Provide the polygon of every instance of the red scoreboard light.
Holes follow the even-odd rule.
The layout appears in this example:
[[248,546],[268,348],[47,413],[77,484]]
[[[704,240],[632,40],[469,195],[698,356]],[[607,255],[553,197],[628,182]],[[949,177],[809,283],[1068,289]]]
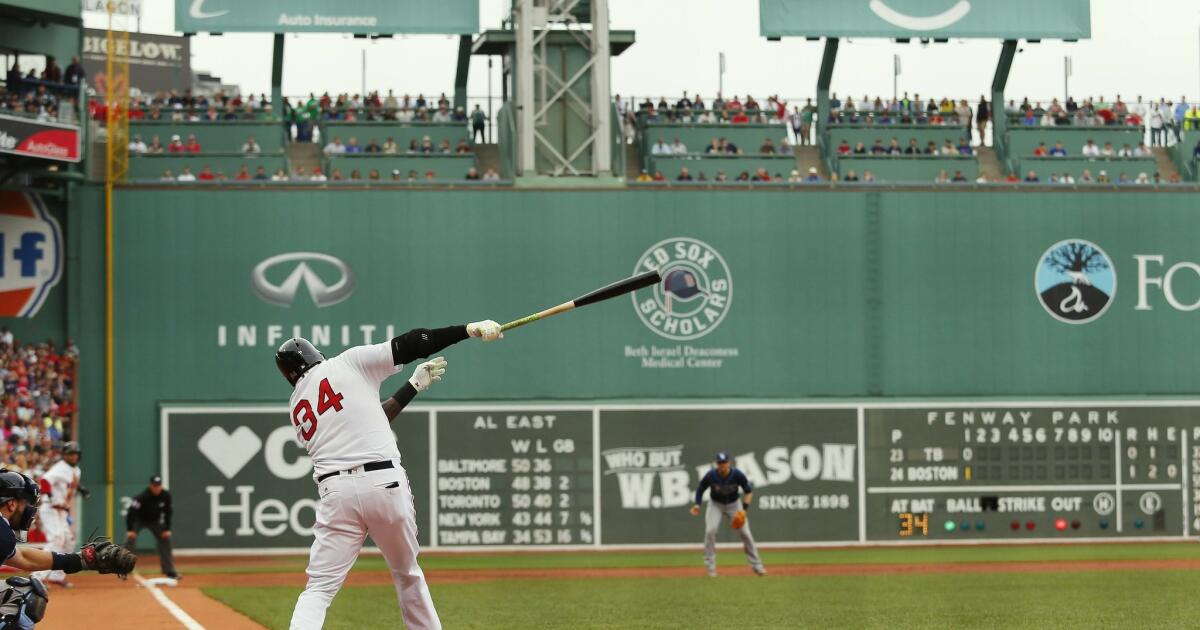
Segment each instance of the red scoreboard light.
[[1057,531],[1062,532],[1067,529],[1068,523],[1065,519],[1061,518],[1055,519],[1055,527]]

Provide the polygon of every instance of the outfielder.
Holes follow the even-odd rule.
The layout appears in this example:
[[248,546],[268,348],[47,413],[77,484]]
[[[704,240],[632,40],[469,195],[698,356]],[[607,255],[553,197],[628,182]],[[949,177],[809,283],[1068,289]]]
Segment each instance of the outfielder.
[[421,569],[416,561],[419,550],[412,492],[389,422],[418,394],[440,380],[447,363],[441,356],[419,365],[403,387],[380,405],[378,392],[383,381],[416,359],[427,357],[471,336],[488,342],[502,337],[500,325],[491,320],[437,329],[414,329],[384,343],[354,347],[328,360],[308,341],[297,337],[284,343],[275,355],[278,368],[295,389],[290,399],[291,419],[299,440],[311,457],[320,498],[307,571],[308,584],[297,601],[290,624],[292,630],[321,629],[328,607],[356,559],[368,534],[383,554],[390,569],[405,624],[410,630],[442,628]]
[[[81,472],[78,466],[81,456],[80,448],[76,442],[66,442],[62,449],[62,458],[47,470],[42,479],[49,487],[49,501],[42,501],[38,509],[39,526],[46,536],[45,550],[66,554],[74,551],[76,541],[72,511],[81,476]],[[38,572],[35,576],[47,582],[67,588],[71,586],[62,570]]]
[[[718,528],[724,516],[730,518],[732,528],[737,532],[743,543],[744,552],[753,571],[760,576],[766,575],[766,571],[759,557],[747,520],[747,511],[751,506],[753,486],[742,471],[732,466],[730,456],[724,452],[718,452],[715,457],[715,466],[702,477],[695,492],[695,500],[690,512],[694,516],[700,515],[704,492],[708,489],[710,498],[705,519],[705,563],[709,577],[716,577],[716,540]],[[739,490],[742,494],[739,503]]]

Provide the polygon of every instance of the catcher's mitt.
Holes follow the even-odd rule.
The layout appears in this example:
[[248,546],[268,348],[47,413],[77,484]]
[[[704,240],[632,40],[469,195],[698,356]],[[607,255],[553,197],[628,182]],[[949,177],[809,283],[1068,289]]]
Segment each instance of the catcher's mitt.
[[741,528],[745,525],[747,514],[745,510],[740,510],[731,518],[731,528],[736,530]]
[[122,546],[116,545],[106,538],[94,538],[81,548],[80,553],[85,569],[94,570],[102,574],[114,573],[123,580],[134,569],[137,558],[132,552]]

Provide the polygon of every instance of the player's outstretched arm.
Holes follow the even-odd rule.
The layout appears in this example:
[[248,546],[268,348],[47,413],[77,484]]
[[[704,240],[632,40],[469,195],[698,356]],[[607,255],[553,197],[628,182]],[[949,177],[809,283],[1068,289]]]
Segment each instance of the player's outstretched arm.
[[446,370],[448,364],[444,357],[438,357],[427,362],[421,364],[415,369],[413,374],[398,391],[382,403],[383,409],[389,421],[393,420],[403,408],[407,406],[416,395],[440,381]]
[[26,571],[62,570],[66,573],[74,573],[84,570],[93,570],[103,573],[115,573],[122,579],[135,568],[136,556],[125,548],[114,544],[105,538],[88,543],[77,553],[65,554],[45,551],[31,547],[18,547],[5,564]]
[[392,339],[391,346],[393,363],[398,366],[435,355],[448,347],[468,338],[480,338],[485,341],[493,341],[503,337],[500,325],[491,319],[465,325],[458,325],[434,329],[418,328],[411,330]]

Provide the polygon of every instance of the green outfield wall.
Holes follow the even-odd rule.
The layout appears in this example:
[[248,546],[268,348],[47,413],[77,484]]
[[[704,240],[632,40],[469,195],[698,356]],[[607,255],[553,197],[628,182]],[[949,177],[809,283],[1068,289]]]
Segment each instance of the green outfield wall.
[[[283,404],[289,391],[272,364],[273,347],[298,332],[333,352],[419,326],[437,326],[483,318],[512,319],[643,269],[660,266],[668,277],[665,285],[514,331],[498,344],[461,344],[447,351],[451,372],[424,402],[561,400],[565,401],[766,399],[1188,395],[1195,392],[1200,362],[1191,346],[1200,307],[1200,222],[1194,193],[1011,191],[489,191],[240,190],[145,187],[119,189],[116,194],[116,497],[129,497],[160,467],[162,405]],[[81,386],[86,446],[101,459],[103,313],[102,194],[86,187],[74,197],[67,239],[78,238],[77,297],[67,300],[85,357]],[[1087,268],[1054,270],[1042,263],[1060,242],[1090,242]]]

